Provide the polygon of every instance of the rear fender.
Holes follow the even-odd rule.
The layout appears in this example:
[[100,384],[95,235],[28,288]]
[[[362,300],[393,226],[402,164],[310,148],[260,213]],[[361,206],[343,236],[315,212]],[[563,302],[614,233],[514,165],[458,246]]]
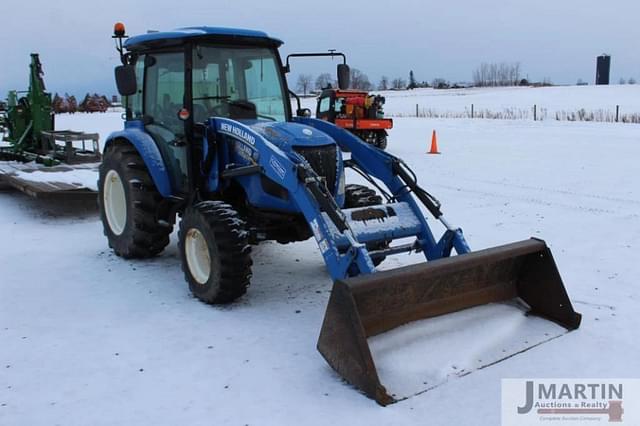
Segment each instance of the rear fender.
[[111,133],[105,142],[104,153],[115,140],[124,140],[132,144],[141,156],[146,166],[159,193],[165,198],[173,195],[168,171],[160,152],[153,139],[150,135],[145,132],[142,122],[126,122],[124,130]]

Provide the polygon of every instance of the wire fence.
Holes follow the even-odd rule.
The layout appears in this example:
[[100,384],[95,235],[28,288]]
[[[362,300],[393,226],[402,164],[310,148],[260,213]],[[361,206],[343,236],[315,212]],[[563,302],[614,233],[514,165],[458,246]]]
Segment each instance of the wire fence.
[[576,122],[580,121],[587,122],[628,123],[640,124],[640,113],[623,113],[618,105],[612,110],[603,109],[591,110],[582,109],[574,110],[562,110],[550,112],[545,108],[534,105],[530,108],[521,108],[513,107],[500,110],[479,109],[473,104],[461,111],[441,110],[422,107],[416,104],[415,113],[392,113],[386,115],[393,117],[441,118],[458,119],[486,119],[509,120],[529,120],[540,121],[551,120]]

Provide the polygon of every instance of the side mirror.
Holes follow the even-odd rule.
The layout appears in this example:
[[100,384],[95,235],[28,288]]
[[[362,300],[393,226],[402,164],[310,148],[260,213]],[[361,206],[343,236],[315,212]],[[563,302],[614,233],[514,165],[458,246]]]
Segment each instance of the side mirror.
[[346,64],[338,64],[337,69],[338,85],[339,89],[344,90],[348,89],[350,85],[350,67]]
[[130,96],[135,94],[137,90],[137,84],[134,66],[130,65],[120,65],[115,68],[115,75],[116,83],[118,91],[121,96]]

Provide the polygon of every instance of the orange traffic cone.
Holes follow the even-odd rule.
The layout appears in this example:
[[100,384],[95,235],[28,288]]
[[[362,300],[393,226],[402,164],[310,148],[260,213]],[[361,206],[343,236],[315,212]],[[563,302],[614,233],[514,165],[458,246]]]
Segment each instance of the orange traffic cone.
[[436,132],[437,131],[433,130],[431,144],[430,151],[429,149],[428,154],[440,154],[439,150],[438,152],[437,141],[437,137]]

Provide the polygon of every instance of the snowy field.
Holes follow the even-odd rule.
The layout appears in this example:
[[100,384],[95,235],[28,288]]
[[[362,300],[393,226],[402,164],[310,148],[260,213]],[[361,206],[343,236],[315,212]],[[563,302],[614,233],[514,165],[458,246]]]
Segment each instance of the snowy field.
[[[533,88],[523,87],[453,89],[449,90],[421,89],[397,91],[373,91],[386,97],[385,112],[393,116],[415,116],[417,104],[421,116],[426,112],[441,114],[456,114],[469,113],[473,103],[476,114],[487,110],[497,114],[509,110],[518,115],[527,114],[529,119],[533,121],[533,106],[536,105],[539,118],[550,120],[555,118],[556,113],[575,112],[581,109],[591,112],[603,111],[615,115],[616,105],[620,106],[620,114],[640,114],[640,85],[612,85],[610,86],[566,86]],[[315,113],[315,98],[305,98],[303,104]]]
[[[638,307],[640,300],[640,193],[637,161],[640,156],[640,126],[626,124],[397,118],[389,139],[389,151],[405,159],[415,170],[422,185],[441,200],[446,219],[462,227],[472,248],[479,249],[535,236],[548,241],[576,310],[584,314],[581,328],[495,365],[460,378],[455,369],[474,360],[479,351],[504,349],[507,340],[521,339],[523,317],[494,306],[419,323],[431,352],[392,357],[399,365],[380,360],[396,342],[406,344],[416,337],[415,333],[371,342],[387,385],[436,377],[435,388],[383,409],[340,380],[314,348],[332,284],[313,240],[284,246],[270,242],[253,248],[253,279],[248,294],[229,307],[210,307],[192,298],[181,273],[175,233],[167,250],[157,258],[141,261],[122,260],[110,252],[94,205],[57,205],[35,201],[17,192],[0,192],[0,382],[0,425],[287,425],[298,424],[327,425],[494,425],[500,423],[500,382],[501,378],[590,377],[640,378],[640,349]],[[106,133],[120,126],[118,114],[60,116],[58,127]],[[625,86],[625,91],[612,87],[602,99],[640,110],[637,87]],[[548,96],[559,108],[599,106],[592,86],[570,99]],[[477,95],[425,91],[419,102],[445,106]],[[542,89],[513,89],[517,96],[502,96],[506,89],[476,96],[511,98],[526,106]],[[397,92],[398,100],[388,99],[388,110],[416,103],[411,92]],[[383,265],[385,269],[423,260],[420,255],[390,257]],[[437,130],[441,155],[426,155],[432,129]],[[500,315],[513,322],[498,324]]]

